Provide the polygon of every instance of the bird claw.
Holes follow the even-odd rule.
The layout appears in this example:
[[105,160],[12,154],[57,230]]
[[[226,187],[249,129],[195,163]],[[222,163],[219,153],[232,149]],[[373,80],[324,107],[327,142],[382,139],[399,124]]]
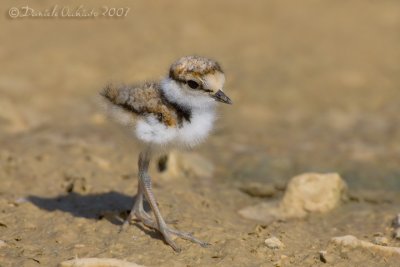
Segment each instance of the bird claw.
[[205,248],[209,246],[210,244],[201,240],[200,240],[195,237],[190,233],[185,232],[174,229],[167,226],[165,226],[158,229],[157,227],[157,230],[161,232],[167,244],[169,244],[174,250],[174,251],[179,253],[182,249],[180,247],[176,245],[174,241],[172,241],[171,235],[174,235],[181,238],[192,242],[200,245],[200,246]]
[[181,251],[180,247],[176,245],[171,236],[173,235],[192,242],[198,244],[202,247],[208,247],[210,244],[206,242],[200,240],[193,236],[193,233],[185,232],[181,231],[171,228],[166,225],[158,226],[156,222],[152,219],[148,217],[151,217],[146,213],[139,212],[135,212],[134,214],[137,220],[143,223],[145,226],[158,231],[162,234],[167,244],[171,246],[174,250],[175,252],[179,252]]
[[142,209],[141,208],[137,208],[135,207],[124,221],[121,227],[119,232],[125,231],[133,218],[131,217],[135,216],[137,219],[145,224],[145,222],[152,223],[153,220],[152,219],[151,215],[150,215]]

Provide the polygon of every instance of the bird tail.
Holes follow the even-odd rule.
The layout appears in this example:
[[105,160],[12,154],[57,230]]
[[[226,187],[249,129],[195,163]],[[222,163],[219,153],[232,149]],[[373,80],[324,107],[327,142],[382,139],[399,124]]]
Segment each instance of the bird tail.
[[106,85],[100,93],[100,94],[111,102],[115,104],[120,104],[116,102],[121,102],[121,99],[118,99],[120,94],[120,92],[119,94],[120,88],[118,88],[114,85],[110,83]]
[[107,84],[99,94],[107,101],[101,101],[102,105],[101,105],[107,114],[114,120],[123,125],[128,126],[133,126],[134,118],[132,112],[128,112],[124,106],[127,101],[128,101],[129,97],[128,91],[126,86],[116,86],[112,84]]

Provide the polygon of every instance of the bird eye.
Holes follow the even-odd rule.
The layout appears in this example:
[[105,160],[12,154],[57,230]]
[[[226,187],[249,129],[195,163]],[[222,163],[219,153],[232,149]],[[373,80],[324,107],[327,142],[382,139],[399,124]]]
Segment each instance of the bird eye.
[[190,81],[187,81],[187,85],[188,84],[190,88],[195,89],[199,87],[199,85],[196,81],[192,80],[188,80]]

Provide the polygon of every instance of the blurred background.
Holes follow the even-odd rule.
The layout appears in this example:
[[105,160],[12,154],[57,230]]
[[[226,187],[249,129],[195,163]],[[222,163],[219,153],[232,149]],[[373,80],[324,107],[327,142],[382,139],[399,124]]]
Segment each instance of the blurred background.
[[[238,191],[236,185],[250,181],[272,184],[277,188],[284,188],[286,181],[294,175],[308,171],[340,173],[353,192],[362,192],[367,200],[366,213],[374,209],[391,212],[399,205],[400,175],[400,48],[400,3],[396,1],[208,1],[29,1],[29,7],[38,10],[67,7],[101,11],[111,8],[126,8],[126,16],[84,18],[26,17],[12,18],[8,15],[10,8],[27,6],[25,1],[5,1],[1,2],[0,57],[0,194],[3,221],[13,222],[14,226],[0,227],[0,232],[13,239],[18,231],[24,237],[3,253],[3,259],[32,264],[27,258],[34,257],[43,263],[78,255],[113,255],[128,257],[147,265],[167,263],[171,266],[180,266],[167,248],[162,262],[150,262],[155,259],[147,251],[154,247],[163,252],[165,245],[146,236],[141,237],[150,248],[133,244],[115,247],[112,253],[98,244],[95,254],[89,245],[77,252],[73,241],[80,236],[62,236],[60,228],[51,235],[37,225],[44,217],[53,222],[45,227],[57,230],[65,219],[75,223],[75,233],[88,233],[95,221],[85,221],[73,211],[83,200],[50,211],[29,203],[23,205],[13,204],[16,199],[32,196],[56,198],[71,189],[71,181],[80,181],[83,194],[106,194],[113,191],[125,194],[123,199],[108,198],[110,207],[121,210],[130,206],[130,196],[135,193],[136,147],[129,135],[106,118],[96,103],[96,95],[107,82],[133,83],[163,78],[173,61],[182,56],[195,54],[213,58],[220,62],[227,75],[225,90],[234,102],[233,106],[221,106],[218,124],[213,136],[196,151],[215,166],[215,176],[207,180],[190,179],[183,184],[179,181],[155,181],[162,208],[174,216],[174,212],[187,219],[187,229],[193,224],[187,204],[193,190],[216,211],[202,211],[198,220],[205,227],[213,219],[220,221],[213,229],[222,235],[227,233],[223,229],[245,229],[250,223],[244,220],[235,223],[236,210],[256,200]],[[209,252],[202,252],[193,247],[190,253],[178,256],[182,263],[195,265],[215,260]],[[36,234],[42,238],[42,251],[27,239]],[[317,220],[304,223],[304,234],[321,223]],[[307,246],[294,242],[288,249],[293,253]],[[88,243],[104,242],[103,232]],[[346,216],[361,208],[356,206],[346,211]],[[108,225],[111,233],[116,226],[107,222],[99,221]],[[243,252],[242,258],[251,257],[251,252]],[[88,209],[103,209],[89,204]],[[130,252],[136,248],[141,257]],[[167,192],[176,191],[181,192],[173,196]],[[144,234],[139,229],[131,230],[135,233]],[[375,203],[387,203],[381,207]]]

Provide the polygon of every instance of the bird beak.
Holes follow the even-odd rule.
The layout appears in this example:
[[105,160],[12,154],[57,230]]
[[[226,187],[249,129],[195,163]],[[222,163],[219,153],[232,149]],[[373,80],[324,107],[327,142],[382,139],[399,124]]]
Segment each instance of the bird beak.
[[215,94],[211,95],[215,100],[226,104],[232,104],[232,102],[230,98],[224,93],[222,92],[224,91],[218,90]]

